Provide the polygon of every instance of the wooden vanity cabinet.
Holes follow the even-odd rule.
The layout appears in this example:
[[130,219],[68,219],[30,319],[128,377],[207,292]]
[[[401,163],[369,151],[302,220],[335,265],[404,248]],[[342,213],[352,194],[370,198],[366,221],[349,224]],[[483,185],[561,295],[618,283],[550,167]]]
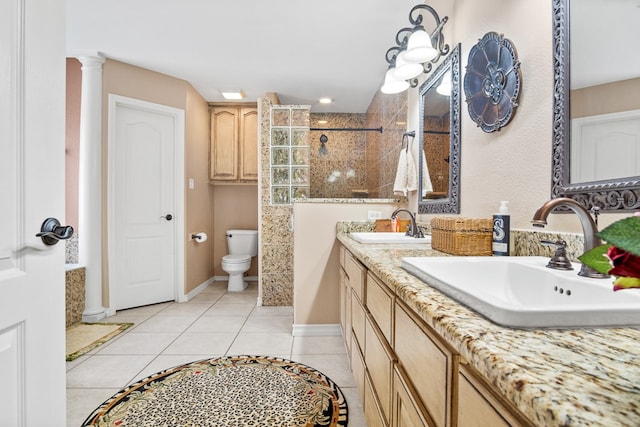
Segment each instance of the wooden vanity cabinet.
[[531,426],[524,416],[487,384],[477,372],[460,362],[460,356],[444,339],[378,277],[364,266],[346,248],[340,247],[341,281],[341,319],[352,370],[361,397],[367,423],[371,427],[440,427]]
[[258,114],[256,105],[247,106],[211,106],[210,180],[214,182],[241,183],[249,182],[256,183],[258,176]]

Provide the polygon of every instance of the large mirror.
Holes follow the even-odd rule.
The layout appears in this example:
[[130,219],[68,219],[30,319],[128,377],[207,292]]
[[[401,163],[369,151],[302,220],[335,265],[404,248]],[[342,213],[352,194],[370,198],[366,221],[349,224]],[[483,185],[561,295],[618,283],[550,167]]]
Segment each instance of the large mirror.
[[460,107],[461,103],[460,84],[460,47],[458,44],[420,88],[419,116],[420,120],[418,133],[424,158],[419,162],[419,174],[420,178],[418,208],[418,213],[459,213],[460,209],[459,199],[460,163]]
[[574,198],[588,208],[599,207],[601,211],[621,211],[637,209],[640,202],[640,95],[640,57],[637,53],[637,42],[640,38],[638,20],[640,13],[637,0],[552,0],[554,19],[553,33],[554,53],[554,104],[552,197],[564,196]]

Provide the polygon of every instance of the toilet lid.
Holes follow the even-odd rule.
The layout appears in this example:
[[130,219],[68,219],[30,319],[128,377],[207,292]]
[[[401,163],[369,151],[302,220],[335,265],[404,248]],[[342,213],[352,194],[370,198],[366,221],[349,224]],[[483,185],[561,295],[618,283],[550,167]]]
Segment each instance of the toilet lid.
[[223,262],[232,263],[243,263],[251,260],[251,256],[247,255],[224,255],[222,259]]

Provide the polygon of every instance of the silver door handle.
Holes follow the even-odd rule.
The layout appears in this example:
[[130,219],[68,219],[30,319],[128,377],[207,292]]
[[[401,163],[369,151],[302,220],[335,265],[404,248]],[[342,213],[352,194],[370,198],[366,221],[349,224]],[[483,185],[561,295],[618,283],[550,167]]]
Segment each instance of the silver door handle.
[[36,237],[41,237],[43,243],[48,246],[52,246],[58,243],[59,240],[66,240],[72,237],[74,230],[72,226],[61,226],[60,222],[55,218],[46,218],[41,227],[41,232],[36,234]]

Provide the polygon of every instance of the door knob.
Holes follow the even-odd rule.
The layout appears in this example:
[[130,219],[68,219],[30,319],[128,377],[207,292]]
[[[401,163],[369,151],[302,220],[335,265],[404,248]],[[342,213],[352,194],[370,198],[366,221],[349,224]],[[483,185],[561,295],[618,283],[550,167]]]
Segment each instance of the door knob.
[[50,246],[57,244],[59,240],[65,240],[71,238],[74,232],[73,226],[61,226],[60,222],[55,218],[46,218],[41,227],[41,232],[36,234],[36,237],[40,237],[45,245]]
[[161,217],[164,218],[168,221],[171,221],[173,217],[172,216],[171,214],[168,214]]

